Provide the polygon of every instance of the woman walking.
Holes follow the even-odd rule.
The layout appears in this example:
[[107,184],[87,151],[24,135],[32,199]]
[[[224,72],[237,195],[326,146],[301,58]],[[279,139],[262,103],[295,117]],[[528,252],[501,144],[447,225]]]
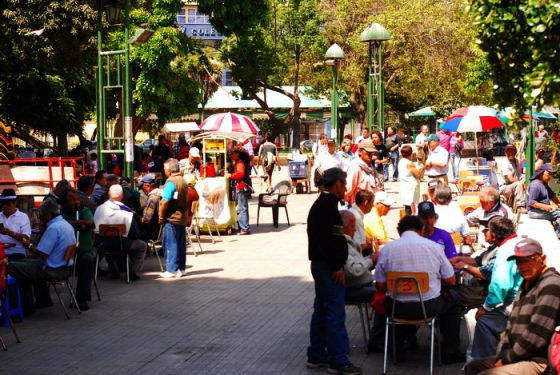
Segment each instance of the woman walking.
[[424,166],[418,167],[412,160],[413,156],[412,147],[407,145],[402,147],[401,152],[402,159],[398,162],[398,170],[399,174],[401,198],[407,215],[416,215],[416,206],[420,199],[420,180],[423,176],[424,172]]
[[460,132],[455,132],[455,134],[451,137],[450,142],[450,156],[453,172],[454,180],[458,180],[459,176],[459,169],[461,158],[461,153],[464,148],[464,141]]

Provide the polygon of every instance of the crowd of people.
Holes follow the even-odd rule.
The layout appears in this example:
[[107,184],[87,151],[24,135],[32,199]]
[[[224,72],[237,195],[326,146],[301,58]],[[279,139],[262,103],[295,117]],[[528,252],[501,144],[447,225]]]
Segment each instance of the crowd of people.
[[[531,218],[560,223],[559,200],[550,187],[553,169],[549,163],[541,163],[525,189],[523,172],[514,144],[501,144],[506,159],[501,169],[499,185],[487,182],[477,191],[480,207],[465,214],[454,199],[452,185],[458,177],[460,154],[465,145],[462,136],[442,130],[431,135],[424,126],[413,145],[401,145],[393,130],[388,131],[384,141],[376,131],[370,135],[365,128],[355,145],[343,143],[339,153],[352,154],[344,163],[328,139],[325,150],[317,150],[321,168],[314,177],[321,193],[309,211],[307,222],[308,250],[316,290],[307,355],[309,368],[328,367],[331,373],[360,375],[361,369],[350,363],[348,337],[345,326],[345,302],[370,303],[376,312],[368,345],[368,353],[383,353],[385,346],[385,321],[394,309],[396,318],[415,320],[437,316],[441,333],[442,363],[465,363],[464,369],[467,374],[501,375],[510,374],[544,374],[547,368],[548,347],[560,316],[560,274],[547,264],[541,243],[535,238],[517,235],[514,211],[525,208]],[[397,229],[400,238],[389,238],[381,219],[395,203],[383,186],[390,176],[382,166],[393,165],[393,179],[398,182],[403,207]],[[393,295],[394,290],[388,287],[389,275],[395,272],[428,273],[429,283],[421,301],[416,293]],[[396,361],[405,361],[407,351],[417,348],[416,327],[400,325],[395,328]],[[461,345],[460,328],[463,316],[467,327],[467,341]],[[427,194],[420,199],[420,184],[427,181]]]

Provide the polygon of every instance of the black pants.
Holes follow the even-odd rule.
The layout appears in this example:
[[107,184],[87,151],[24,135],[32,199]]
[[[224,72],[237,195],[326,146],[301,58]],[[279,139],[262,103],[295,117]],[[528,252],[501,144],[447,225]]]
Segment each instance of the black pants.
[[18,253],[14,253],[14,254],[7,255],[8,261],[10,262],[22,260],[26,258],[27,257],[23,254]]
[[96,256],[95,250],[88,251],[82,252],[77,254],[76,273],[77,282],[76,291],[76,299],[78,303],[83,303],[87,301],[91,301],[91,284],[93,276],[95,264]]
[[23,260],[10,262],[8,265],[8,271],[19,283],[24,311],[33,312],[33,302],[32,285],[35,296],[35,299],[38,304],[50,304],[51,301],[48,289],[47,280],[54,278],[58,279],[67,276],[69,271],[67,267],[53,268],[47,267],[42,261],[35,259],[25,259]]
[[[442,353],[446,355],[458,353],[460,341],[460,329],[461,307],[458,297],[454,291],[450,291],[448,300],[438,297],[424,302],[427,317],[439,315],[439,324],[443,338]],[[395,316],[404,319],[422,319],[423,316],[420,302],[408,302],[410,303],[397,302]],[[385,324],[386,317],[376,313],[371,336],[371,344],[379,348],[384,346]],[[414,326],[396,326],[395,336],[397,343],[397,349],[404,347],[404,337],[408,334],[413,334],[415,330]],[[387,297],[386,306],[386,310],[389,315],[392,312],[393,300]]]

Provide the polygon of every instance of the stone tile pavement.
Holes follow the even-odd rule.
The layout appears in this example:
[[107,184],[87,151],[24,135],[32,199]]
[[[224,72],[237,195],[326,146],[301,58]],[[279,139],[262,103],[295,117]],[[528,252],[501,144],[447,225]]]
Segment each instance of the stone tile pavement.
[[[299,374],[321,374],[327,371],[305,369],[309,322],[314,294],[307,256],[306,219],[308,210],[317,194],[289,196],[289,212],[292,225],[287,227],[284,213],[280,211],[280,227],[276,230],[272,225],[271,209],[261,211],[261,225],[256,227],[256,198],[250,202],[251,223],[254,234],[250,236],[223,236],[224,241],[213,244],[205,236],[203,246],[205,253],[195,258],[190,247],[187,262],[190,267],[188,276],[175,280],[159,280],[157,261],[152,257],[147,259],[142,280],[128,285],[120,281],[101,280],[102,302],[92,301],[90,310],[79,315],[73,310],[71,321],[66,320],[59,305],[40,310],[17,326],[24,341],[17,345],[8,329],[1,327],[0,331],[9,348],[8,352],[0,352],[0,374]],[[350,336],[352,361],[363,368],[365,374],[382,374],[382,354],[366,355],[363,345],[358,310],[347,307],[347,325]],[[428,337],[426,327],[420,330],[420,350],[410,355],[406,363],[388,366],[391,374],[428,374]],[[435,368],[436,374],[460,374],[460,365]],[[392,210],[386,221],[388,228],[393,228],[398,217],[398,208]],[[398,200],[397,185],[391,183],[387,187]],[[391,235],[396,236],[394,228]]]

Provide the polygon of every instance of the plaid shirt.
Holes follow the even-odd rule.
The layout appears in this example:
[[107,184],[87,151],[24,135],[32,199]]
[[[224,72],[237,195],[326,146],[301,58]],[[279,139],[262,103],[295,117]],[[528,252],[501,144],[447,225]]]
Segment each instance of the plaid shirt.
[[549,268],[525,291],[525,280],[515,300],[508,322],[506,331],[501,343],[501,350],[499,356],[505,364],[515,363],[523,361],[532,361],[540,363],[546,363],[548,346],[557,323],[557,317],[560,306],[560,274],[553,268]]
[[146,204],[143,209],[143,212],[141,221],[143,224],[147,224],[151,222],[154,217],[155,213],[157,217],[159,207],[159,203],[161,196],[161,191],[152,191],[148,197]]

